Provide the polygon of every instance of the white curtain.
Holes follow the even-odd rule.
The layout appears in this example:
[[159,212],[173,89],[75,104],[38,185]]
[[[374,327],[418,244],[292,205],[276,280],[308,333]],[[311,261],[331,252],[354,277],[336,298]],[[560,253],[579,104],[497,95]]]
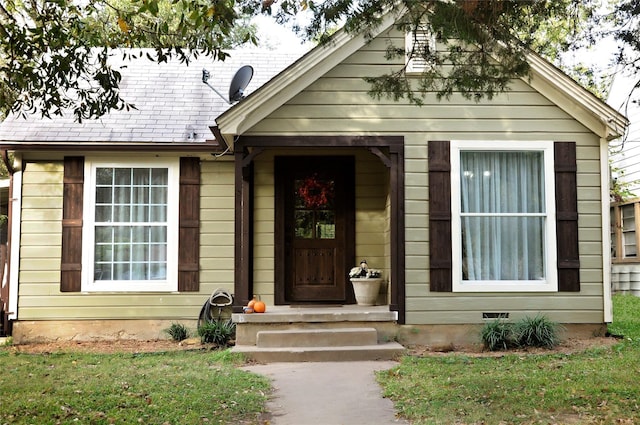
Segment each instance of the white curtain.
[[460,158],[461,170],[461,223],[463,280],[479,281],[522,280],[526,281],[544,279],[544,254],[545,196],[543,152],[483,151],[463,151]]

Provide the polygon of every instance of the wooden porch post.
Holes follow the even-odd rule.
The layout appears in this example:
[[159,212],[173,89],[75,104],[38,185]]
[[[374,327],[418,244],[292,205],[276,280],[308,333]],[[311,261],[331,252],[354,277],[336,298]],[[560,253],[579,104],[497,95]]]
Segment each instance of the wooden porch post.
[[405,236],[404,232],[405,228],[404,187],[404,144],[390,146],[390,157],[391,161],[390,176],[391,200],[390,198],[391,216],[391,290],[390,310],[398,312],[398,323],[405,324]]
[[253,255],[252,251],[253,243],[253,221],[252,217],[253,205],[253,163],[245,148],[237,142],[235,154],[235,252],[234,289],[234,312],[242,312],[242,307],[246,305],[253,295],[253,268],[252,261]]
[[405,238],[404,177],[404,145],[402,140],[400,143],[389,144],[389,154],[388,158],[376,145],[368,148],[370,152],[380,158],[389,171],[390,175],[390,188],[391,250],[390,261],[391,269],[390,280],[391,284],[389,310],[398,312],[398,323],[405,324]]

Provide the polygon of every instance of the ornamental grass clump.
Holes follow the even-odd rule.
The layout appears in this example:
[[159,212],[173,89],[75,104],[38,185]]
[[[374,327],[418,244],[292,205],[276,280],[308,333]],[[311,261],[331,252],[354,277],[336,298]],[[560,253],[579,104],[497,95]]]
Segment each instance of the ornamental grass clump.
[[559,324],[550,320],[545,315],[538,315],[532,318],[527,316],[513,324],[500,319],[486,323],[481,331],[481,339],[486,349],[491,351],[506,350],[518,347],[534,347],[553,348],[560,343],[559,332],[562,328]]
[[187,327],[183,324],[179,323],[172,323],[170,327],[164,330],[174,341],[181,342],[189,337],[189,331]]
[[491,322],[487,322],[481,330],[481,338],[484,344],[485,348],[491,351],[506,350],[514,346],[512,324],[500,319]]
[[514,324],[513,334],[515,343],[521,347],[541,347],[550,349],[556,347],[560,341],[558,334],[562,327],[557,323],[552,321],[543,315],[538,315],[534,317],[526,317]]
[[205,323],[198,328],[198,333],[201,338],[201,342],[215,344],[219,347],[227,347],[235,336],[235,328],[236,326],[231,319],[227,320],[213,321]]

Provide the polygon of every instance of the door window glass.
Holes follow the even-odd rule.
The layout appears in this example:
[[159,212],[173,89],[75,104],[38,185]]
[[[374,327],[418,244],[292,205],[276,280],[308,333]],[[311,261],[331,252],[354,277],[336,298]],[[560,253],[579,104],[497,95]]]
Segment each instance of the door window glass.
[[295,237],[301,239],[335,239],[335,207],[334,203],[335,193],[335,181],[331,179],[322,177],[315,173],[294,181],[294,206],[295,228]]

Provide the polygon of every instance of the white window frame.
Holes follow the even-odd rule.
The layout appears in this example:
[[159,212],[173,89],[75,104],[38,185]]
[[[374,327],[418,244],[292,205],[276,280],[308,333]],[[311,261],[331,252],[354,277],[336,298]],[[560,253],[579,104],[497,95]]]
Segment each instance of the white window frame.
[[[612,263],[638,262],[640,256],[640,200],[636,200],[612,204],[610,208],[611,229]],[[633,229],[624,230],[624,209],[630,207],[634,210],[632,215],[634,222]],[[629,255],[625,241],[625,234],[629,231],[635,232],[635,240],[629,245],[635,247],[636,255]]]
[[[619,206],[620,216],[621,248],[622,258],[638,259],[637,231],[638,227],[637,223],[636,204],[627,204]],[[629,211],[630,209],[632,214],[628,215],[624,213]],[[627,238],[627,234],[632,234],[632,238]],[[635,254],[628,254],[632,249]],[[630,223],[630,227],[626,225]],[[629,242],[628,239],[632,239]]]
[[[178,247],[179,221],[179,159],[167,159],[145,158],[133,160],[118,158],[85,158],[85,175],[83,212],[83,244],[82,292],[176,292],[178,288]],[[100,281],[94,280],[95,257],[95,199],[96,169],[105,167],[126,168],[166,168],[168,172],[167,227],[167,280],[134,280],[120,281],[116,280]]]
[[[555,197],[554,148],[554,141],[499,141],[459,140],[450,143],[451,165],[452,251],[452,292],[558,292],[557,269]],[[461,151],[514,151],[518,152],[527,151],[543,152],[543,162],[545,170],[545,209],[546,215],[544,235],[545,280],[525,281],[510,280],[498,281],[493,280],[481,281],[463,281],[462,276],[461,204],[460,158]]]

